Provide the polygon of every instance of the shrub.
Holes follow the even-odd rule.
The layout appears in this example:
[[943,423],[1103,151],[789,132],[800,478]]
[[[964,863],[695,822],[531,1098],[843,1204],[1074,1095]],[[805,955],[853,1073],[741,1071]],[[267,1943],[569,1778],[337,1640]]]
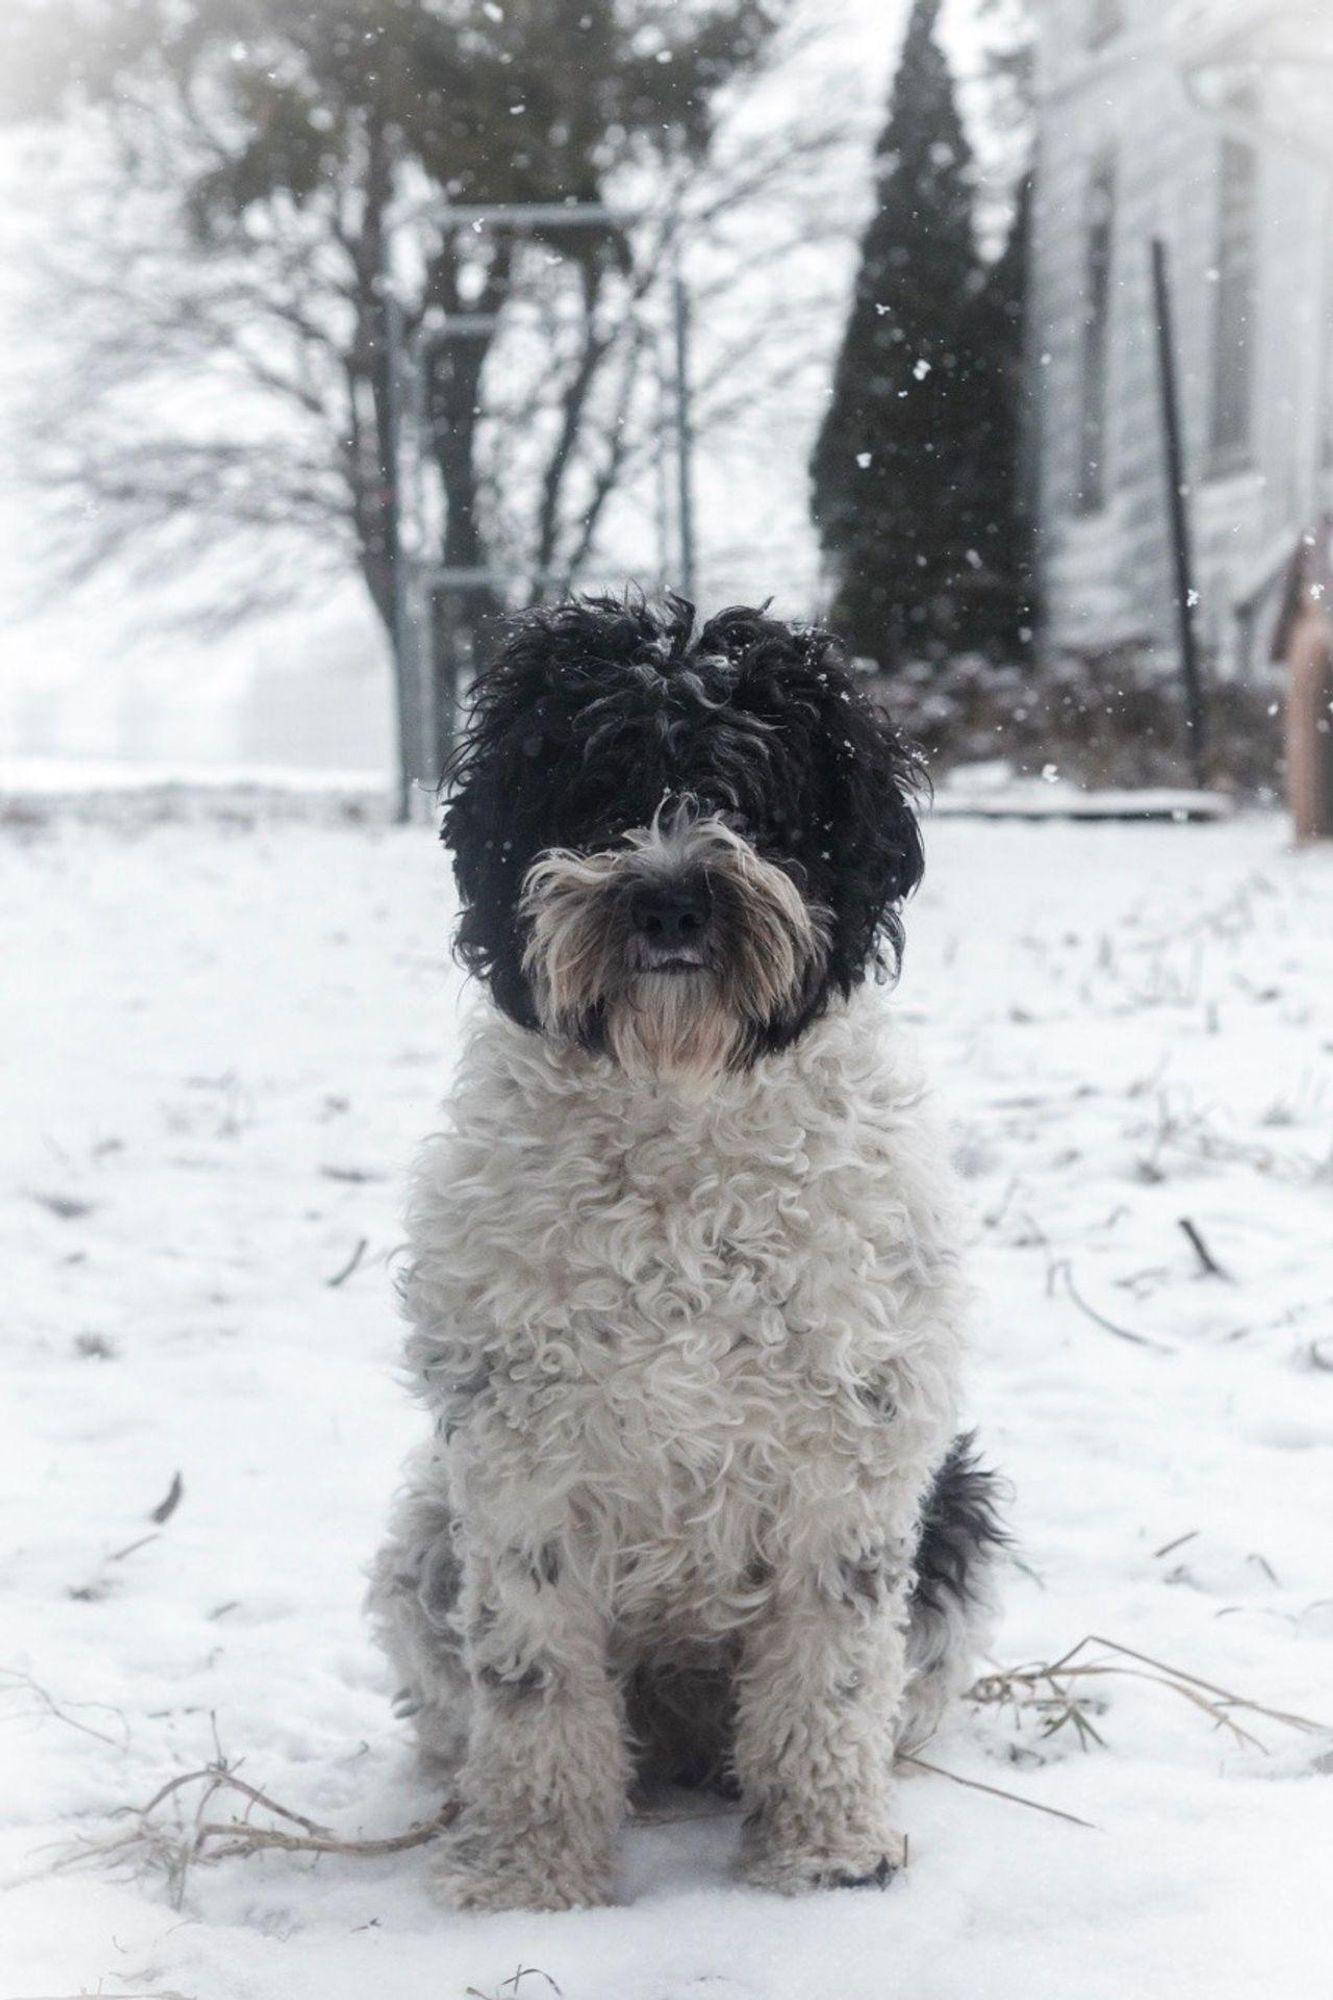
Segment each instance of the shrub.
[[[1036,776],[1050,765],[1079,786],[1128,788],[1189,784],[1190,768],[1180,686],[1144,648],[1127,648],[1099,655],[1063,655],[1040,666],[997,664],[978,655],[962,655],[945,663],[912,663],[891,674],[875,675],[871,690],[891,709],[896,724],[920,744],[936,777],[963,763],[1003,759],[1021,776]],[[1282,783],[1281,683],[1274,675],[1248,680],[1217,681],[1207,687],[1208,769],[1212,784],[1239,797],[1270,798]]]

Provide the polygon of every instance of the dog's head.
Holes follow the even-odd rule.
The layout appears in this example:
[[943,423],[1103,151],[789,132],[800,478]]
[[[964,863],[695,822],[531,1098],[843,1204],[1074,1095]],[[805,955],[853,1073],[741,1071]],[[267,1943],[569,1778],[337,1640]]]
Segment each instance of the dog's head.
[[843,994],[901,949],[900,905],[922,874],[921,839],[910,801],[920,769],[881,709],[862,692],[837,641],[822,630],[790,627],[749,608],[724,611],[692,638],[693,608],[673,597],[659,610],[633,599],[590,598],[538,609],[516,622],[495,664],[480,679],[454,766],[443,832],[453,850],[462,905],[459,954],[516,1022],[609,1055],[629,1072],[694,1083],[793,1042],[836,992]]

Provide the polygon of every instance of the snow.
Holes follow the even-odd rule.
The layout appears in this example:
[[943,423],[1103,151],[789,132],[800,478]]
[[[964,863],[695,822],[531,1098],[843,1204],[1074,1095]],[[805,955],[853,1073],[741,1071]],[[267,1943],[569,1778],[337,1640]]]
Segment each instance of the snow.
[[104,811],[106,795],[169,791],[184,800],[188,793],[201,794],[196,803],[207,813],[216,811],[218,793],[257,794],[267,811],[280,811],[289,800],[295,812],[306,810],[305,799],[313,793],[358,795],[370,805],[372,795],[383,796],[385,779],[377,768],[302,768],[298,766],[220,762],[211,764],[149,759],[22,755],[0,755],[0,794],[38,799],[66,811],[75,800],[92,797]]
[[[992,1708],[966,1710],[927,1754],[946,1769],[1095,1823],[1090,1831],[921,1772],[903,1780],[911,1866],[889,1891],[781,1902],[728,1881],[736,1817],[692,1805],[626,1836],[623,1900],[613,1911],[462,1919],[430,1903],[421,1848],[378,1860],[271,1854],[193,1866],[177,1910],[159,1869],[51,1869],[73,1838],[125,1830],[110,1814],[223,1752],[270,1796],[347,1834],[399,1832],[439,1803],[411,1770],[358,1603],[398,1461],[421,1421],[394,1377],[399,1334],[389,1279],[402,1172],[445,1090],[460,1014],[443,859],[423,831],[200,813],[163,822],[17,819],[0,837],[8,1110],[2,1129],[4,1435],[0,1442],[1,1994],[186,1994],[196,2000],[460,2000],[467,1991],[572,2000],[1105,2000],[1321,1996],[1333,1947],[1328,1868],[1330,1740],[1243,1715],[1271,1754],[1232,1743],[1181,1696],[1129,1677],[1091,1683],[1102,1748]],[[899,1011],[922,1037],[952,1115],[975,1218],[973,1413],[1015,1489],[1019,1549],[994,1656],[1006,1665],[1052,1659],[1093,1632],[1274,1707],[1333,1720],[1333,1253],[1329,1059],[1333,1046],[1333,852],[1290,853],[1281,823],[1261,816],[1213,826],[935,823],[927,885],[912,911]],[[1187,1217],[1228,1278],[1206,1277],[1179,1220]],[[180,1471],[184,1494],[160,1527],[149,1518]]]
[[1234,807],[1226,794],[1180,787],[1087,788],[1060,778],[1055,766],[1046,766],[1040,779],[1020,778],[994,784],[968,781],[970,773],[994,768],[974,765],[953,770],[936,792],[933,809],[938,817],[965,816],[992,819],[1170,820],[1180,822],[1227,818]]

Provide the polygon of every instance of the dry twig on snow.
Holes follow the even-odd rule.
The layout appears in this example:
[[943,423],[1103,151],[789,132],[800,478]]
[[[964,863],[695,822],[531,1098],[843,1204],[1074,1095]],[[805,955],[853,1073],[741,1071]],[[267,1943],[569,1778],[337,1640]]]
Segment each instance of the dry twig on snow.
[[[220,1755],[208,1765],[171,1778],[141,1807],[124,1807],[114,1816],[131,1820],[126,1830],[100,1839],[80,1839],[74,1848],[56,1860],[57,1869],[105,1861],[139,1870],[156,1867],[166,1873],[173,1906],[180,1908],[190,1868],[197,1862],[249,1855],[265,1850],[375,1858],[427,1844],[449,1825],[459,1809],[451,1801],[434,1818],[395,1835],[373,1838],[347,1838],[279,1802],[246,1781]],[[209,1808],[220,1794],[245,1800],[244,1816],[220,1821],[208,1817]],[[292,1829],[255,1823],[248,1815],[256,1808],[288,1823]],[[193,1786],[198,1788],[190,1814],[181,1811],[181,1799]],[[173,1802],[174,1818],[162,1816],[167,1803]]]
[[[111,1704],[93,1701],[58,1701],[50,1692],[24,1671],[0,1666],[0,1683],[7,1682],[18,1690],[30,1694],[48,1714],[78,1731],[115,1748],[123,1749],[128,1746],[130,1738],[129,1724],[123,1711]],[[116,1718],[120,1726],[120,1740],[69,1713],[74,1710],[99,1710]]]
[[1138,1346],[1165,1353],[1175,1353],[1175,1349],[1168,1344],[1112,1321],[1089,1304],[1076,1287],[1071,1262],[1066,1258],[1049,1263],[1047,1278],[1047,1295],[1054,1298],[1057,1283],[1062,1281],[1072,1303],[1094,1323],[1120,1339]]
[[[1041,1734],[1049,1737],[1071,1726],[1083,1748],[1105,1741],[1091,1719],[1092,1710],[1086,1694],[1087,1683],[1110,1678],[1129,1678],[1161,1686],[1191,1703],[1240,1744],[1266,1752],[1267,1746],[1235,1719],[1237,1713],[1260,1717],[1309,1734],[1329,1733],[1329,1725],[1252,1700],[1117,1642],[1090,1633],[1053,1663],[1002,1670],[977,1680],[968,1695],[978,1705],[1033,1710],[1042,1717]],[[1082,1657],[1096,1647],[1114,1657],[1100,1660]]]
[[1179,1226],[1193,1249],[1199,1261],[1201,1275],[1218,1279],[1229,1283],[1234,1281],[1228,1271],[1217,1262],[1196,1224],[1189,1217],[1180,1217]]
[[911,1753],[899,1753],[897,1761],[950,1781],[961,1786],[988,1794],[1089,1830],[1097,1830],[1093,1822],[1001,1787],[956,1773]]
[[357,1270],[369,1246],[369,1240],[364,1236],[359,1239],[347,1262],[333,1275],[325,1280],[326,1287],[333,1289],[341,1287]]
[[[376,1858],[427,1845],[455,1820],[459,1807],[451,1800],[431,1819],[388,1836],[348,1838],[284,1804],[239,1776],[219,1750],[211,1763],[171,1778],[141,1807],[123,1807],[113,1817],[130,1821],[125,1829],[101,1838],[82,1838],[55,1862],[56,1869],[100,1862],[163,1870],[174,1907],[181,1907],[190,1868],[197,1862],[248,1856],[266,1850]],[[1333,1734],[1325,1723],[1251,1699],[1118,1642],[1090,1633],[1053,1662],[1001,1669],[978,1680],[967,1693],[974,1704],[1037,1714],[1043,1737],[1071,1728],[1084,1748],[1105,1742],[1095,1722],[1090,1687],[1117,1676],[1163,1687],[1191,1704],[1239,1744],[1266,1753],[1267,1746],[1236,1717],[1259,1717],[1306,1734]],[[933,1775],[1088,1829],[1094,1824],[1077,1815],[907,1753],[900,1760]],[[245,1802],[238,1817],[213,1819],[208,1811],[219,1796]],[[287,1825],[254,1822],[255,1810]],[[64,1720],[72,1720],[43,1694],[46,1705]],[[182,1802],[193,1789],[190,1811],[182,1811]]]

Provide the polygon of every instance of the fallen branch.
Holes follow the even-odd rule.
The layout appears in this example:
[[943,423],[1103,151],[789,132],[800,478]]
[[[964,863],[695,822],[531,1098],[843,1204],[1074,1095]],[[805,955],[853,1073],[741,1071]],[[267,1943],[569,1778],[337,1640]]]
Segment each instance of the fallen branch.
[[328,1840],[333,1838],[330,1829],[278,1803],[262,1791],[240,1778],[220,1759],[210,1772],[220,1772],[226,1788],[239,1792],[253,1804],[271,1812],[299,1827],[308,1835]]
[[[1132,1678],[1164,1687],[1207,1714],[1217,1727],[1225,1728],[1239,1744],[1267,1753],[1266,1745],[1235,1719],[1236,1713],[1258,1716],[1305,1733],[1330,1734],[1329,1725],[1248,1698],[1141,1652],[1095,1634],[1087,1635],[1053,1663],[1004,1670],[977,1680],[967,1697],[980,1705],[1028,1707],[1043,1716],[1041,1733],[1048,1737],[1071,1725],[1085,1749],[1090,1741],[1105,1743],[1092,1721],[1080,1690],[1087,1681],[1110,1678]],[[1095,1646],[1114,1656],[1111,1660],[1085,1660],[1080,1656]]]
[[331,1833],[289,1834],[280,1829],[256,1827],[246,1821],[204,1822],[199,1830],[201,1844],[209,1838],[228,1839],[232,1844],[214,1849],[211,1859],[245,1856],[270,1848],[293,1852],[334,1853],[366,1859],[401,1852],[431,1842],[456,1819],[459,1808],[456,1802],[449,1802],[434,1819],[418,1824],[398,1835],[366,1839],[344,1839]]
[[1177,1550],[1198,1537],[1201,1531],[1196,1529],[1184,1533],[1169,1541],[1153,1552],[1154,1559],[1161,1559]]
[[1175,1349],[1168,1344],[1118,1324],[1100,1313],[1085,1300],[1076,1287],[1070,1262],[1063,1258],[1050,1267],[1048,1287],[1053,1296],[1056,1281],[1062,1279],[1072,1303],[1097,1325],[1124,1341],[1162,1353],[1175,1353]]
[[339,1288],[352,1276],[359,1266],[369,1246],[368,1238],[360,1237],[347,1263],[334,1275],[325,1281],[328,1288]]
[[[128,1746],[131,1732],[127,1719],[122,1711],[111,1704],[92,1701],[60,1703],[42,1686],[25,1673],[15,1669],[0,1666],[0,1674],[20,1688],[34,1696],[52,1717],[85,1734],[118,1749],[124,1749]],[[118,1739],[80,1720],[70,1713],[69,1709],[96,1709],[115,1716],[120,1724],[123,1735]]]
[[123,1561],[143,1547],[148,1545],[158,1539],[157,1531],[153,1531],[138,1538],[129,1544],[111,1553],[106,1559],[107,1563]]
[[164,1525],[170,1518],[178,1506],[183,1495],[183,1479],[180,1471],[176,1469],[166,1494],[162,1501],[152,1509],[149,1518],[158,1525]]
[[508,1990],[516,1995],[522,1982],[531,1977],[541,1978],[559,2000],[563,2000],[562,1990],[551,1976],[539,1968],[520,1965],[514,1974],[501,1982],[496,1995],[486,1995],[472,1985],[465,1989],[465,2000],[498,2000],[498,1994]]
[[[57,1869],[98,1861],[164,1869],[173,1903],[180,1908],[189,1870],[194,1864],[270,1851],[379,1858],[434,1842],[458,1815],[458,1803],[449,1800],[434,1817],[396,1834],[367,1838],[342,1836],[241,1778],[220,1751],[210,1763],[167,1779],[142,1807],[123,1807],[113,1818],[129,1817],[133,1824],[103,1839],[79,1838],[73,1850],[55,1859]],[[1333,1736],[1328,1724],[1257,1701],[1099,1634],[1087,1634],[1055,1661],[999,1670],[978,1680],[967,1694],[976,1705],[1030,1709],[1040,1717],[1043,1737],[1072,1726],[1082,1745],[1105,1742],[1092,1720],[1087,1685],[1110,1678],[1130,1678],[1165,1688],[1201,1711],[1242,1745],[1266,1753],[1266,1747],[1236,1716],[1255,1716],[1307,1734]],[[1019,1793],[957,1773],[907,1753],[900,1761],[942,1778],[1091,1830],[1094,1823]],[[209,1807],[221,1793],[244,1799],[247,1816],[225,1820],[209,1817]],[[11,1677],[40,1697],[51,1713],[94,1736],[102,1734],[69,1716],[25,1674]],[[247,1815],[256,1809],[288,1825],[255,1824]],[[198,1788],[190,1815],[182,1815],[180,1800],[192,1788]],[[162,1809],[174,1801],[175,1823],[163,1820]],[[1108,1658],[1085,1658],[1091,1649],[1100,1649]]]
[[[212,1763],[168,1779],[142,1807],[123,1807],[113,1817],[131,1817],[133,1825],[104,1839],[80,1838],[74,1848],[56,1859],[56,1870],[96,1862],[126,1864],[139,1870],[155,1866],[166,1871],[172,1903],[180,1908],[189,1871],[192,1865],[271,1850],[371,1858],[404,1851],[431,1842],[455,1819],[459,1807],[449,1801],[432,1820],[417,1824],[398,1834],[374,1838],[346,1838],[277,1800],[238,1776],[220,1754]],[[224,1821],[208,1818],[208,1808],[219,1794],[239,1795],[247,1804],[285,1821],[297,1831],[240,1818]],[[181,1817],[179,1800],[192,1787],[199,1787],[190,1817]],[[160,1813],[169,1801],[176,1801],[176,1824],[162,1821]]]
[[1178,1225],[1196,1253],[1203,1276],[1215,1278],[1228,1283],[1235,1282],[1230,1273],[1215,1259],[1198,1228],[1189,1217],[1181,1217]]

